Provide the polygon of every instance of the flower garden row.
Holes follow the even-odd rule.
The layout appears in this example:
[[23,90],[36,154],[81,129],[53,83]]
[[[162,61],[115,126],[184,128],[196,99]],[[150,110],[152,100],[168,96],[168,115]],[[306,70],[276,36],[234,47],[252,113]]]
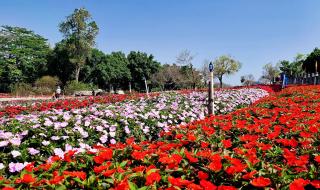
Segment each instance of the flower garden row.
[[82,151],[66,145],[66,151],[53,155],[46,161],[38,161],[29,163],[20,173],[14,171],[20,169],[12,165],[2,170],[3,174],[0,184],[8,189],[12,187],[16,188],[73,189],[164,189],[168,190],[185,189],[204,190],[227,189],[254,189],[268,187],[272,189],[288,189],[292,190],[320,188],[320,142],[319,137],[320,121],[320,86],[313,87],[294,87],[286,89],[282,92],[263,99],[253,106],[241,109],[225,115],[214,116],[176,127],[168,132],[161,132],[161,137],[156,141],[141,141],[136,138],[127,138],[125,142],[117,142],[106,147],[99,145],[93,146],[91,150]]
[[[127,100],[135,100],[145,96],[145,94],[133,93],[135,94],[126,94],[124,95],[114,94],[103,96],[93,97],[93,96],[86,98],[77,98],[52,101],[17,101],[13,103],[9,101],[9,105],[2,103],[2,109],[0,106],[0,116],[8,116],[12,117],[19,114],[27,114],[36,111],[44,111],[54,109],[58,109],[71,110],[71,109],[87,107],[93,104],[97,103],[102,104],[119,102]],[[153,93],[149,96],[153,97],[158,95],[158,93]]]

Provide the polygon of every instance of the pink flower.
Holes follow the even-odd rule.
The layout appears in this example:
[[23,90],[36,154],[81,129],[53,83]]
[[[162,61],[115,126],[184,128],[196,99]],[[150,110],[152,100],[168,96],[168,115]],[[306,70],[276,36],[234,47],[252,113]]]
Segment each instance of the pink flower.
[[28,150],[29,154],[34,155],[38,154],[39,152],[40,154],[40,151],[36,149],[32,148],[28,148]]
[[13,162],[9,163],[9,171],[13,173],[14,172],[18,172],[22,170],[27,164],[28,166],[28,163],[27,162],[23,163],[11,163]]
[[7,141],[0,141],[0,147],[4,147],[8,145],[10,143]]

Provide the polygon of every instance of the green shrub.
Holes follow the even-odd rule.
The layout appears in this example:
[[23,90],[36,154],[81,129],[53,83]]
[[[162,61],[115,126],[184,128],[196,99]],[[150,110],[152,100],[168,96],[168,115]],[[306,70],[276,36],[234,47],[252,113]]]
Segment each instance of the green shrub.
[[36,80],[35,85],[35,91],[37,94],[46,95],[50,95],[55,92],[56,87],[60,82],[58,78],[59,77],[45,76],[44,76],[39,79]]
[[74,94],[75,91],[84,91],[88,90],[93,91],[91,90],[96,89],[98,88],[94,85],[92,84],[82,83],[84,82],[68,81],[64,89],[65,93],[65,94],[70,95]]
[[35,93],[33,91],[31,84],[23,83],[16,83],[12,85],[10,85],[11,94],[15,96],[25,96],[34,95]]

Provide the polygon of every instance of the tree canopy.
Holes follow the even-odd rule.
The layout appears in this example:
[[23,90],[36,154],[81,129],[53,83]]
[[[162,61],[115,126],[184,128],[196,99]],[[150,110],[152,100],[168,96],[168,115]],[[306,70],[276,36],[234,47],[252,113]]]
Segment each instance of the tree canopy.
[[50,49],[46,39],[30,30],[24,28],[8,26],[2,26],[0,32],[0,85],[0,90],[8,90],[10,84],[13,84],[19,82],[23,82],[30,83],[35,81],[39,77],[43,75],[47,70],[47,57],[50,51]]
[[60,30],[64,35],[66,42],[67,47],[67,51],[69,55],[69,59],[71,63],[75,64],[75,80],[78,81],[79,79],[80,71],[83,66],[86,62],[87,58],[90,56],[91,50],[95,42],[95,38],[99,30],[97,24],[93,21],[91,21],[91,16],[89,12],[83,8],[73,10],[73,14],[67,17],[65,21],[60,24]]
[[223,55],[219,57],[213,62],[213,72],[215,77],[217,77],[220,83],[220,88],[222,88],[223,81],[222,80],[224,75],[229,75],[235,73],[239,71],[241,67],[241,63],[230,56],[228,55]]
[[143,81],[144,79],[149,80],[150,79],[152,74],[156,73],[159,69],[160,68],[160,64],[158,61],[154,60],[154,56],[152,55],[147,55],[146,53],[140,52],[132,51],[128,54],[127,58],[129,63],[128,67],[130,70],[132,78],[133,86],[136,90],[140,90],[144,89],[144,85]]

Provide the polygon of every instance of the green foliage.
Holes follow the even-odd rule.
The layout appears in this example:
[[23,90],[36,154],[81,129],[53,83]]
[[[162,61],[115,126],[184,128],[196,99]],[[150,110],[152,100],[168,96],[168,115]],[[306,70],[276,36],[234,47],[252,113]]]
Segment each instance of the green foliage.
[[69,56],[67,51],[66,42],[65,40],[60,41],[62,42],[57,43],[55,47],[48,57],[48,70],[47,74],[52,76],[56,76],[59,78],[63,85],[65,85],[67,81],[73,80],[74,76],[75,65],[70,62],[69,60]]
[[34,95],[35,93],[33,91],[31,84],[20,82],[22,83],[17,83],[10,85],[11,94],[15,96],[25,96]]
[[241,63],[230,56],[228,55],[223,55],[219,57],[213,62],[213,70],[214,76],[218,78],[220,83],[220,88],[222,88],[223,81],[222,83],[223,74],[224,75],[228,75],[233,74],[239,71],[241,67]]
[[44,76],[39,79],[36,80],[35,85],[35,90],[37,94],[45,95],[49,95],[53,93],[55,91],[56,87],[59,83],[59,81],[58,77],[46,76]]
[[127,57],[129,62],[128,66],[130,70],[132,78],[133,83],[132,84],[133,88],[137,90],[143,90],[144,88],[144,79],[145,77],[147,81],[150,79],[152,74],[156,73],[159,69],[160,67],[160,63],[155,60],[154,59],[153,55],[147,55],[146,53],[140,52],[131,51]]
[[320,67],[319,69],[320,65],[320,49],[316,48],[308,55],[303,63],[303,70],[304,70],[309,73],[315,73],[316,61],[317,63],[317,70],[319,73]]
[[278,63],[281,66],[279,67],[282,72],[287,74],[288,75],[297,75],[302,74],[303,71],[302,66],[305,59],[305,56],[302,54],[297,54],[293,62],[287,61],[288,60],[283,60]]
[[67,50],[69,57],[69,61],[75,65],[75,80],[78,81],[81,67],[86,63],[86,60],[90,55],[92,47],[95,43],[95,38],[99,30],[97,24],[93,21],[91,21],[91,16],[89,12],[83,8],[73,10],[73,14],[67,17],[65,21],[60,24],[60,32],[63,33],[66,40]]
[[90,91],[94,89],[98,89],[97,88],[95,85],[91,84],[84,83],[82,82],[78,82],[74,80],[72,81],[67,82],[67,83],[64,89],[65,93],[65,94],[69,95],[74,94],[75,91],[84,91],[88,90]]
[[20,82],[31,83],[35,81],[39,77],[45,73],[47,69],[47,57],[50,51],[48,44],[46,39],[32,31],[28,30],[24,28],[8,26],[2,26],[0,32],[0,88],[1,91],[5,91],[9,90],[9,85]]

